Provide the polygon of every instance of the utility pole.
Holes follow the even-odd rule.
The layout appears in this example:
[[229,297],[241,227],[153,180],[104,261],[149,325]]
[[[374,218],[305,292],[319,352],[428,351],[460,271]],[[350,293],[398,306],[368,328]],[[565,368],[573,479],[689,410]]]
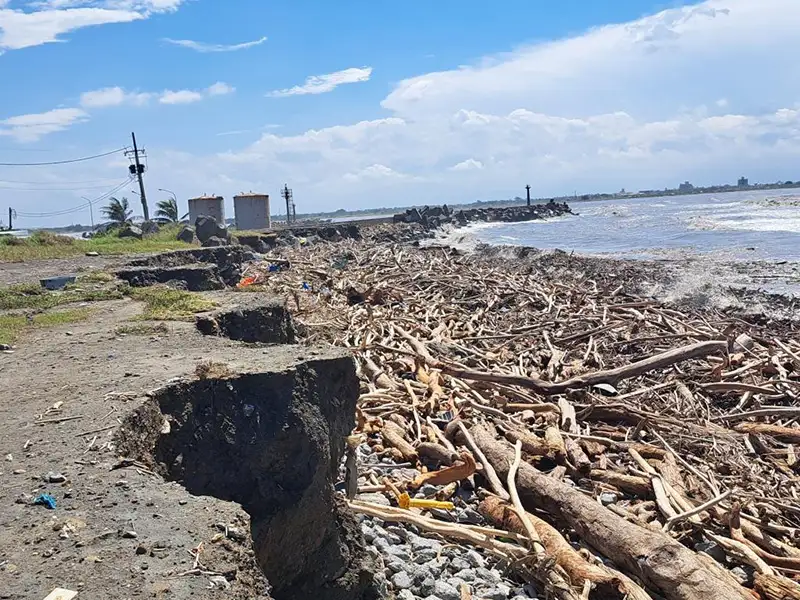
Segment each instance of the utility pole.
[[[140,151],[138,149],[135,135],[132,131],[133,150],[134,164],[130,168],[131,173],[137,175],[140,191],[140,196],[142,204],[144,220],[149,222],[149,212],[143,180],[144,165],[141,164],[139,160]],[[144,150],[142,150],[142,154],[144,155]]]
[[531,187],[530,185],[526,185],[527,197],[527,206],[530,207],[531,205],[531,198],[530,193]]
[[285,186],[281,193],[286,202],[287,216],[287,225],[291,224],[293,220],[293,213],[295,222],[296,220],[296,211],[295,206],[293,200],[293,194],[292,190],[288,188],[288,184],[285,184]]
[[8,229],[9,231],[13,231],[13,223],[12,219],[13,215],[13,210],[10,206],[8,210],[9,220],[9,224]]

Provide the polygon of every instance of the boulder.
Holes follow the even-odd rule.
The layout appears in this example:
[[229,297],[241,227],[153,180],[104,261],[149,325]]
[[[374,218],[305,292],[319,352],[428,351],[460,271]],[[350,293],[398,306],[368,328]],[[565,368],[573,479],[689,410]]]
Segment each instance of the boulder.
[[159,233],[160,229],[159,224],[153,221],[146,221],[141,224],[141,229],[144,235],[151,235]]
[[229,242],[227,238],[213,236],[209,238],[202,242],[202,246],[207,248],[208,247],[220,247],[229,245]]
[[195,239],[195,232],[193,228],[189,226],[184,225],[180,230],[177,236],[177,240],[187,243],[193,243]]
[[223,224],[219,224],[214,218],[206,216],[201,216],[196,219],[195,226],[196,234],[201,244],[205,244],[206,241],[213,237],[227,240],[229,235],[226,226]]
[[143,232],[141,228],[135,225],[129,224],[121,229],[118,234],[118,237],[123,238],[132,238],[141,240],[143,237]]

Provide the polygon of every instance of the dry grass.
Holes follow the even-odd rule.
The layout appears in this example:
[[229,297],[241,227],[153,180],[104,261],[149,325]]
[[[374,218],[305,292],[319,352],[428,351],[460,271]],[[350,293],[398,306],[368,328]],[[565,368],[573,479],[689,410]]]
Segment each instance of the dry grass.
[[139,324],[131,324],[121,326],[115,329],[115,335],[135,335],[142,336],[167,335],[171,332],[165,323],[150,324],[146,323],[141,323]]
[[234,374],[228,365],[224,363],[209,361],[205,361],[197,365],[195,369],[195,374],[197,378],[201,380],[216,379],[226,379]]

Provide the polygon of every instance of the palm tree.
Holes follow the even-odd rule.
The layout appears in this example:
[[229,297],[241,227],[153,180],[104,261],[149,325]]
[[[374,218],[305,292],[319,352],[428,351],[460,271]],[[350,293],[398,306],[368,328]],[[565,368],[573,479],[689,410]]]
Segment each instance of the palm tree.
[[129,208],[129,204],[127,198],[118,199],[114,197],[111,197],[108,205],[102,208],[101,211],[109,220],[115,223],[123,224],[128,222],[132,216],[132,212]]
[[177,222],[180,220],[177,202],[174,198],[168,199],[157,202],[157,206],[156,217],[169,222]]

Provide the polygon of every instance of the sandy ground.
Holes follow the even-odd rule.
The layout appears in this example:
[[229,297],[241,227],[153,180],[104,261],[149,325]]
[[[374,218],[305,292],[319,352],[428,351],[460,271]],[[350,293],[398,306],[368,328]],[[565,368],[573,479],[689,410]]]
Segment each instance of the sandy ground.
[[[119,458],[107,445],[123,417],[144,401],[144,394],[176,377],[191,376],[197,364],[208,359],[228,363],[236,370],[272,368],[290,364],[309,352],[301,346],[286,346],[267,351],[224,339],[202,337],[191,323],[169,323],[169,335],[118,337],[113,330],[139,313],[140,306],[128,300],[92,304],[94,313],[90,321],[61,328],[35,331],[21,340],[14,354],[0,354],[0,599],[44,599],[56,586],[79,591],[81,599],[174,598],[264,598],[265,582],[252,557],[248,516],[236,505],[205,497],[192,497],[179,484],[169,483],[135,467],[113,469]],[[201,562],[209,570],[236,575],[230,589],[213,588],[209,576],[180,574],[192,569],[195,560],[189,551],[204,542]],[[241,541],[209,542],[219,530],[215,524],[233,525],[246,535]],[[52,494],[58,502],[56,510],[30,504],[31,497],[44,492]],[[48,473],[64,475],[64,483],[46,483]],[[34,424],[40,417],[46,420],[75,417],[60,423]],[[59,411],[47,411],[57,403],[63,403]]]
[[112,268],[130,260],[133,257],[114,257],[100,256],[96,257],[84,256],[77,256],[68,258],[22,262],[0,263],[0,286],[12,285],[22,283],[37,282],[41,279],[63,275],[72,275],[91,270]]

